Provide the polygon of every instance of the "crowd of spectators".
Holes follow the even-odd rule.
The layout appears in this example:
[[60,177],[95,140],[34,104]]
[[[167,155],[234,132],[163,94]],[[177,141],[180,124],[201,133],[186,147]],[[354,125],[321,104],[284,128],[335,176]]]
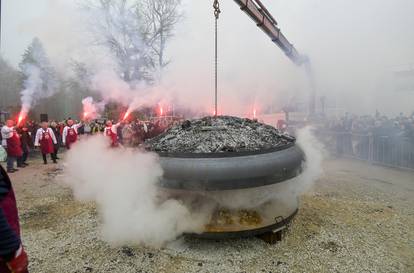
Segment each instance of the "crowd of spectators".
[[325,146],[339,156],[348,156],[396,167],[401,167],[414,169],[414,113],[407,116],[402,113],[395,117],[387,117],[378,112],[374,115],[357,116],[348,113],[339,118],[327,118],[320,129],[320,139],[324,142]]
[[[144,121],[137,119],[127,121],[120,124],[117,132],[120,143],[126,146],[133,147],[139,146],[141,144],[146,140],[154,137],[160,134],[173,125],[179,122],[179,119],[175,118],[169,118],[160,118]],[[33,143],[34,143],[36,133],[41,124],[33,120],[30,120],[18,126],[17,131],[21,138],[21,142],[26,146],[30,148],[34,147]],[[106,120],[104,118],[85,122],[78,128],[78,134],[81,136],[87,136],[101,134],[104,132]],[[63,129],[66,125],[66,121],[51,121],[49,123],[60,145],[62,142]],[[0,124],[0,128],[5,124]]]
[[[174,124],[178,122],[178,119],[170,118],[165,117],[151,120],[144,121],[137,119],[135,119],[123,122],[117,127],[118,142],[124,146],[129,147],[136,147],[145,142],[145,140],[152,138],[162,133],[167,129]],[[93,135],[103,133],[105,128],[105,120],[94,120],[96,121],[87,122],[82,125],[78,130],[79,135]]]
[[378,112],[374,115],[368,115],[360,116],[347,113],[342,117],[338,118],[328,118],[325,122],[325,129],[337,132],[342,132],[365,135],[369,134],[378,136],[399,137],[410,138],[414,140],[414,112],[409,116],[407,116],[402,113],[395,117],[390,117],[382,115]]
[[[178,118],[166,117],[144,121],[135,119],[120,123],[117,127],[117,131],[118,143],[126,147],[137,147],[142,144],[148,139],[152,138],[162,133],[170,127],[180,121]],[[35,139],[37,130],[40,128],[40,123],[33,120],[24,122],[16,127],[16,131],[20,137],[20,141],[23,154],[18,161],[18,165],[21,166],[25,164],[30,153],[35,147]],[[104,133],[107,119],[98,119],[90,121],[81,122],[77,130],[80,139],[81,138]],[[55,151],[54,155],[58,160],[58,152],[60,148],[64,146],[62,137],[64,129],[67,124],[67,121],[50,121],[49,125],[55,135],[57,142],[54,149]],[[0,130],[4,124],[0,124]],[[2,139],[0,133],[0,144]]]

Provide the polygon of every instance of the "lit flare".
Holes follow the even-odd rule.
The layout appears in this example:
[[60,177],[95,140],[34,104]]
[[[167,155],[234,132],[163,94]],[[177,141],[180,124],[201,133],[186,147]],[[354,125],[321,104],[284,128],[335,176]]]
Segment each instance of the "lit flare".
[[129,111],[127,112],[126,112],[123,118],[123,122],[124,121],[129,117],[130,113]]
[[19,126],[24,119],[25,119],[25,115],[22,113],[20,113],[18,118],[18,122],[17,125]]

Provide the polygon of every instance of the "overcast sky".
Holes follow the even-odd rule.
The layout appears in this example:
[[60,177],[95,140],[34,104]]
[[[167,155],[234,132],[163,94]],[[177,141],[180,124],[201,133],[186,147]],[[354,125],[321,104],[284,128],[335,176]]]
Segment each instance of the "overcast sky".
[[23,52],[32,39],[35,34],[28,30],[29,28],[29,24],[38,18],[42,16],[47,9],[47,0],[2,0],[2,49],[1,51],[4,57],[13,64],[17,64],[20,60]]
[[[310,23],[306,29],[297,29],[304,26],[304,22],[310,18],[314,17],[314,23],[318,29],[324,21],[319,16],[325,17],[326,21],[325,30],[332,26],[332,17],[336,16],[337,23],[342,25],[342,31],[352,31],[352,27],[356,26],[356,21],[360,21],[361,25],[353,30],[357,34],[364,34],[370,27],[372,33],[376,35],[396,37],[398,43],[407,43],[413,45],[413,29],[414,17],[411,13],[414,9],[414,1],[408,0],[397,0],[393,1],[383,0],[348,1],[310,0],[294,0],[290,1],[278,0],[264,0],[276,17],[289,37],[302,32],[308,37],[314,27]],[[17,63],[20,59],[22,53],[29,42],[37,34],[33,27],[36,22],[50,12],[50,5],[57,0],[2,0],[2,54],[13,63]],[[401,56],[396,62],[404,63],[405,56]],[[74,4],[77,1],[62,0]],[[378,32],[382,27],[385,32]],[[295,44],[299,43],[300,35]],[[372,26],[366,23],[372,21]],[[414,63],[414,58],[409,61]],[[221,0],[227,2],[231,0]]]
[[[391,103],[384,92],[393,89],[382,82],[385,74],[390,72],[396,66],[414,63],[414,0],[408,0],[262,0],[277,19],[282,30],[298,49],[311,57],[315,70],[319,93],[344,102],[348,99],[350,106],[355,106],[355,95],[361,104],[360,109],[371,111],[379,106],[383,108]],[[251,94],[250,90],[262,90],[266,101],[269,97],[269,89],[273,94],[280,93],[279,97],[287,97],[304,88],[298,82],[298,70],[240,10],[232,0],[221,0],[222,14],[220,21],[220,54],[221,84],[227,88],[229,94],[240,97],[242,93]],[[49,54],[56,62],[77,45],[74,36],[70,34],[71,18],[75,15],[57,1],[73,7],[76,0],[3,0],[2,21],[2,55],[14,65],[18,64],[25,49],[34,36],[38,36],[44,43]],[[188,89],[190,94],[195,90],[210,90],[211,86],[213,27],[211,0],[186,0],[186,18],[177,32],[176,38],[168,49],[172,60],[170,77],[179,82],[176,89]],[[389,107],[396,112],[402,103],[407,103],[407,110],[413,107],[404,93],[401,100],[394,99],[395,105]],[[189,74],[193,74],[193,83],[187,80]]]

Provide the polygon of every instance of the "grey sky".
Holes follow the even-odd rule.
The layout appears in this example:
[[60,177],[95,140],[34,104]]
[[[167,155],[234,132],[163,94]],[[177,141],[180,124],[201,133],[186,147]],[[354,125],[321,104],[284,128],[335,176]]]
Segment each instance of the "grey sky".
[[2,0],[2,48],[1,52],[5,58],[15,65],[19,62],[22,54],[29,43],[36,34],[29,30],[28,26],[38,18],[42,16],[47,9],[47,0]]

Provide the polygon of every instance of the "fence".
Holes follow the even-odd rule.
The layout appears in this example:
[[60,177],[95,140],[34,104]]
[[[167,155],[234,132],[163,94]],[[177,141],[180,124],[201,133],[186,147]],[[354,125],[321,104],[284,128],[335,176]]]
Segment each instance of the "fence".
[[369,162],[394,167],[414,170],[414,139],[410,138],[394,136],[381,136],[369,134],[361,134],[346,132],[339,132],[325,131],[320,134],[321,139],[329,151],[339,156],[344,156],[369,161]]

